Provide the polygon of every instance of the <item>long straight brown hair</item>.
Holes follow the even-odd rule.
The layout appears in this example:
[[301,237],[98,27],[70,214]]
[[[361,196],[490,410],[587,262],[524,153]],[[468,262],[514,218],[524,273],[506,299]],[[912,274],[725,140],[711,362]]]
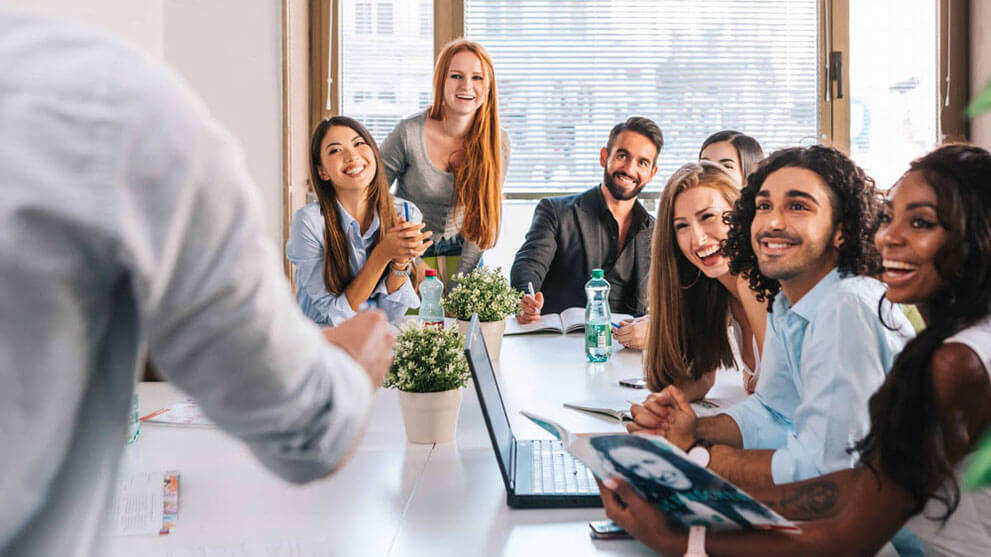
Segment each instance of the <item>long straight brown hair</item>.
[[325,223],[324,274],[324,282],[328,291],[339,296],[353,279],[349,265],[349,246],[341,225],[337,204],[337,194],[332,182],[320,178],[319,169],[321,162],[321,144],[329,129],[334,126],[344,126],[352,129],[371,147],[376,165],[376,171],[366,190],[367,199],[378,215],[380,223],[379,238],[399,222],[388,187],[385,168],[380,151],[373,137],[360,122],[345,116],[336,116],[321,121],[312,134],[310,148],[310,170],[311,178]]
[[673,383],[699,379],[703,374],[721,367],[732,367],[735,361],[727,331],[731,296],[718,280],[707,277],[685,257],[678,245],[673,223],[675,202],[681,193],[697,187],[707,187],[718,191],[731,207],[740,194],[737,183],[720,165],[707,161],[686,163],[671,175],[662,193],[653,235],[648,294],[650,320],[645,355],[645,376],[650,390],[659,391]]
[[501,215],[502,201],[501,189],[503,172],[502,163],[503,148],[498,116],[497,88],[492,60],[481,44],[465,39],[457,39],[447,44],[439,53],[435,67],[433,83],[433,103],[428,110],[428,117],[443,121],[444,84],[453,58],[458,52],[469,51],[476,55],[482,63],[487,94],[476,114],[464,142],[464,155],[455,169],[455,208],[464,208],[464,218],[461,234],[484,249],[492,247],[496,242]]

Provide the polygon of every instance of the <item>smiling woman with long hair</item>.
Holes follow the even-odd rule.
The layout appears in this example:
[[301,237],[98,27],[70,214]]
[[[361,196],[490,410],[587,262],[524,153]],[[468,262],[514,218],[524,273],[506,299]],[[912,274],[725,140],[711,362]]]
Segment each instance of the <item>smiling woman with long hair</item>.
[[501,217],[503,184],[509,162],[509,137],[499,126],[497,88],[492,60],[481,44],[465,39],[458,39],[445,46],[438,56],[433,77],[433,102],[428,108],[402,120],[384,141],[382,150],[388,181],[396,183],[396,194],[417,204],[423,212],[426,225],[434,234],[435,245],[424,254],[428,257],[459,257],[456,269],[447,269],[446,274],[451,277],[457,272],[467,272],[480,263],[482,251],[495,245]]
[[419,306],[419,300],[410,282],[411,261],[429,247],[429,232],[424,232],[420,214],[416,206],[390,194],[380,153],[368,130],[356,120],[341,115],[320,122],[311,138],[310,161],[311,180],[318,200],[299,209],[294,216],[286,249],[287,258],[296,266],[297,300],[304,314],[319,324],[335,325],[354,316],[362,306],[382,309],[393,322],[410,308]]
[[741,195],[734,178],[719,164],[704,160],[685,164],[671,175],[662,193],[653,235],[648,296],[650,312],[644,364],[648,386],[653,391],[659,391],[669,385],[676,385],[690,401],[703,398],[714,383],[716,370],[721,367],[738,368],[743,372],[743,383],[748,392],[753,392],[756,382],[759,353],[763,340],[766,312],[744,278],[729,273],[729,261],[720,250],[730,228],[722,219]]
[[[871,431],[855,448],[861,456],[861,466],[801,482],[748,490],[788,518],[804,521],[800,535],[755,532],[710,536],[705,549],[718,555],[874,555],[904,524],[920,538],[928,555],[991,555],[991,490],[963,493],[959,485],[959,468],[991,425],[991,153],[974,146],[949,144],[915,161],[889,192],[874,241],[882,259],[882,279],[888,286],[886,297],[892,302],[917,304],[929,326],[902,349],[880,389],[870,398]],[[608,516],[654,549],[664,553],[679,553],[686,545],[685,532],[671,529],[663,515],[636,495],[628,485],[610,481],[602,493]]]

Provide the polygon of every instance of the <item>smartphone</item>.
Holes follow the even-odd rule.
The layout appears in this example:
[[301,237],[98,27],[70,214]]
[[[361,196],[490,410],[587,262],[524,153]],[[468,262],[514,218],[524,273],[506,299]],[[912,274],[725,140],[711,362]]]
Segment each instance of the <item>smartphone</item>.
[[592,539],[628,539],[632,537],[629,534],[610,520],[603,520],[599,521],[593,521],[589,522],[590,532],[589,534]]
[[619,385],[630,388],[638,389],[642,389],[646,388],[646,380],[642,377],[635,377],[631,378],[623,379],[619,381]]

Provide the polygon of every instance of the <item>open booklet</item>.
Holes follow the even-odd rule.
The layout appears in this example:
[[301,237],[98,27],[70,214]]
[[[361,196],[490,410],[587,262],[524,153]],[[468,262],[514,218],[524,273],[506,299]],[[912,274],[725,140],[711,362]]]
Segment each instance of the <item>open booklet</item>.
[[797,532],[799,528],[714,473],[691,462],[683,451],[662,438],[648,435],[619,433],[595,434],[572,434],[555,422],[524,411],[524,415],[559,439],[567,450],[584,464],[598,478],[617,476],[625,480],[643,497],[662,511],[673,525],[684,528],[701,523],[714,531],[749,529],[769,529]]
[[[564,402],[563,406],[573,409],[602,415],[620,421],[633,421],[630,409],[634,401],[629,399],[593,399],[576,401]],[[698,417],[706,417],[715,415],[722,412],[721,404],[715,400],[707,399],[702,399],[691,403],[693,409]]]
[[199,406],[192,399],[188,399],[157,410],[139,419],[143,424],[156,424],[201,427],[214,427],[214,425],[203,413]]
[[[513,315],[507,318],[504,335],[513,335],[552,331],[550,332],[569,333],[584,330],[585,309],[580,307],[572,307],[564,310],[558,314],[553,313],[541,315],[538,321],[528,324],[520,324]],[[624,320],[633,319],[631,315],[619,313],[612,313],[611,318],[613,323],[617,324]]]

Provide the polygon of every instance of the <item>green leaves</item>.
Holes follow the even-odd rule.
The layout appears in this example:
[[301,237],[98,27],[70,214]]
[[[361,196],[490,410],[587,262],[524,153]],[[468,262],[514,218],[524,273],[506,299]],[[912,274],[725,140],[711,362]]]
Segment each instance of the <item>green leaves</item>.
[[457,286],[451,290],[442,302],[444,309],[456,315],[458,319],[468,321],[473,313],[479,313],[479,320],[483,322],[498,321],[516,313],[518,310],[522,293],[512,288],[506,278],[502,276],[500,266],[493,269],[483,267],[472,270],[467,276],[460,273],[456,276]]
[[463,351],[464,340],[455,329],[442,329],[423,325],[417,322],[403,328],[394,345],[395,356],[391,368],[384,381],[385,388],[395,388],[403,391],[423,393],[444,391],[464,387],[471,375]]

